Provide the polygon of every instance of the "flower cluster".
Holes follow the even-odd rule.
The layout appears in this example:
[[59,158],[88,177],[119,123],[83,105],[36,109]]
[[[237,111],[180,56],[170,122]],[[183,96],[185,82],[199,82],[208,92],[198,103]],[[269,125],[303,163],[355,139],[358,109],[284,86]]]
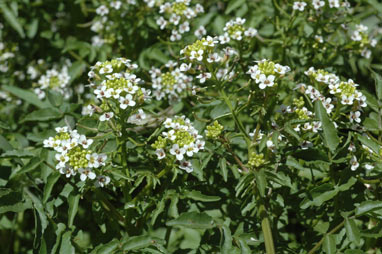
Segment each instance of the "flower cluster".
[[269,87],[277,86],[277,79],[283,76],[288,72],[291,71],[289,67],[274,63],[275,62],[268,60],[264,59],[262,60],[257,62],[257,64],[253,66],[252,65],[246,74],[250,74],[252,79],[254,79],[257,84],[259,84],[259,88],[262,89]]
[[159,160],[161,160],[167,157],[172,161],[175,160],[179,168],[189,173],[193,171],[193,167],[190,160],[195,154],[204,149],[205,141],[201,140],[202,136],[198,134],[198,132],[191,124],[189,119],[184,116],[179,117],[177,116],[172,119],[171,118],[167,118],[164,123],[164,126],[167,130],[161,134],[152,146],[152,147],[156,149],[156,154]]
[[215,120],[212,125],[207,126],[206,133],[206,137],[213,139],[215,139],[220,136],[224,128],[222,125],[221,126],[217,120]]
[[87,139],[85,135],[81,135],[75,130],[69,130],[68,127],[58,127],[55,129],[58,134],[43,141],[44,147],[52,148],[57,152],[55,156],[57,161],[56,168],[61,174],[65,174],[67,178],[75,175],[79,172],[81,181],[92,180],[97,178],[97,182],[95,184],[102,187],[110,182],[110,178],[108,176],[100,175],[101,171],[100,167],[105,166],[106,162],[107,156],[103,154],[98,154],[89,149],[93,142],[93,139]]
[[[34,90],[37,96],[41,99],[45,98],[46,94],[45,95],[45,90],[51,90],[59,92],[67,99],[71,96],[70,90],[68,89],[70,78],[68,70],[68,66],[65,65],[59,70],[55,68],[49,70],[43,75],[39,79],[36,85],[37,86]],[[28,69],[30,76],[35,76],[37,72],[34,68],[32,71],[33,66]]]
[[202,5],[198,4],[194,6],[190,6],[191,0],[176,0],[174,1],[167,1],[163,3],[159,6],[159,12],[161,15],[156,22],[159,27],[162,30],[167,28],[172,29],[170,39],[172,41],[178,41],[182,38],[182,34],[186,33],[190,31],[190,21],[195,18],[199,14],[204,13],[204,9]]
[[132,64],[130,60],[123,58],[118,58],[110,61],[102,62],[97,62],[95,66],[93,66],[88,74],[89,77],[92,81],[92,86],[95,87],[94,93],[97,99],[101,100],[101,109],[103,114],[99,117],[100,121],[107,121],[114,117],[114,112],[130,109],[137,110],[138,106],[149,99],[151,91],[139,86],[144,82],[131,72],[139,67],[135,64]]
[[238,41],[240,41],[244,38],[242,37],[251,38],[257,35],[257,30],[253,28],[251,28],[245,29],[244,26],[243,26],[246,20],[242,18],[238,17],[234,20],[231,20],[225,24],[224,30],[224,34],[218,37],[221,44],[225,44],[229,42],[232,39]]
[[153,93],[157,100],[160,100],[166,96],[171,101],[177,101],[186,94],[186,92],[192,90],[192,82],[193,78],[181,71],[184,70],[184,65],[182,68],[178,67],[176,62],[170,61],[165,65],[169,70],[165,72],[161,69],[153,67],[150,71],[152,81]]
[[293,10],[304,11],[304,10],[307,6],[311,6],[313,9],[317,11],[321,10],[327,6],[331,9],[345,8],[349,8],[350,6],[349,2],[345,1],[337,0],[328,0],[326,4],[326,1],[324,0],[314,0],[310,1],[310,5],[308,5],[308,3],[304,1],[295,1],[293,4]]
[[260,153],[260,154],[255,153],[257,152],[252,152],[250,156],[250,158],[248,162],[248,164],[249,166],[258,168],[259,167],[265,163],[264,154]]
[[356,25],[356,29],[352,32],[351,39],[358,45],[360,54],[364,57],[366,58],[370,58],[371,54],[371,50],[368,48],[373,47],[375,47],[377,43],[376,39],[369,38],[368,31],[368,27],[364,25],[360,24]]

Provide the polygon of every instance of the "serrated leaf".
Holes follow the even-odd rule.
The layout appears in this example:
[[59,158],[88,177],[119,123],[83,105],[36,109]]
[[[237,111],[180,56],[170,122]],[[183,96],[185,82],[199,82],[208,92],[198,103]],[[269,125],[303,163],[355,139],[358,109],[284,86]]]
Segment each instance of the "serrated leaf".
[[177,218],[166,223],[167,226],[179,226],[188,228],[201,229],[206,229],[213,228],[214,226],[214,222],[212,218],[213,217],[211,217],[205,213],[191,212],[187,212],[182,214]]
[[337,136],[337,131],[333,123],[329,118],[327,114],[326,110],[323,106],[321,101],[317,100],[315,103],[315,114],[317,118],[321,121],[322,125],[324,141],[325,141],[325,145],[329,148],[329,150],[333,153],[337,147],[340,141],[338,135]]

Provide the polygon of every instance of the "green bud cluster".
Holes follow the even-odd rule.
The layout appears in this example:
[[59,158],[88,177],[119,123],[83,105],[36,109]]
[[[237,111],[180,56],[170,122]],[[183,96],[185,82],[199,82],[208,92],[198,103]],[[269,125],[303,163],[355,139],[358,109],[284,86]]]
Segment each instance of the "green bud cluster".
[[166,145],[166,143],[167,139],[160,136],[159,136],[157,140],[151,145],[154,149],[161,149],[165,147]]
[[69,140],[71,138],[69,133],[64,132],[60,133],[61,134],[55,136],[54,139],[55,140]]
[[184,11],[188,10],[187,9],[187,5],[185,3],[181,2],[174,2],[172,5],[171,12],[175,13],[175,14],[180,16],[183,15]]
[[104,111],[109,111],[110,108],[106,101],[102,101],[101,106],[100,104],[100,108]]
[[305,103],[303,98],[302,96],[298,98],[299,99],[295,98],[293,100],[293,105],[297,107],[297,108],[301,108],[303,107]]
[[341,96],[345,95],[345,96],[349,97],[355,94],[356,90],[355,84],[352,82],[340,82],[339,87],[340,90],[341,88]]
[[108,88],[106,89],[110,89],[110,88],[115,90],[119,89],[128,88],[130,81],[129,81],[124,78],[120,78],[120,79],[109,80],[105,81],[104,85]]
[[299,97],[301,98],[295,98],[293,101],[293,105],[296,107],[295,112],[297,114],[298,118],[302,120],[306,120],[309,119],[309,115],[308,117],[306,108],[304,108],[304,104],[305,104],[303,97]]
[[118,73],[124,71],[126,69],[126,65],[120,60],[123,60],[123,58],[119,59],[113,59],[110,61],[106,61],[96,65],[96,70],[98,73],[100,69],[109,65],[113,68],[113,73]]
[[249,160],[248,165],[250,165],[252,167],[259,167],[265,163],[264,156],[261,152],[261,154],[257,154],[256,152],[252,152]]
[[51,76],[49,80],[49,87],[52,88],[56,88],[60,86],[60,80],[58,76]]
[[241,32],[243,35],[245,31],[245,29],[242,25],[236,24],[232,24],[234,25],[229,26],[227,30],[227,32],[231,38],[233,36],[238,32]]
[[193,44],[186,46],[184,50],[183,50],[185,55],[190,58],[192,50],[193,51],[197,51],[202,50],[205,52],[209,50],[212,50],[212,48],[208,46],[203,44],[207,40],[204,38],[200,39],[202,40],[198,40],[193,43]]
[[84,168],[88,167],[88,161],[86,157],[87,154],[91,154],[92,151],[83,149],[79,146],[76,147],[68,151],[69,163],[70,166],[76,170],[77,170],[80,168]]
[[322,69],[317,69],[319,70],[314,71],[309,74],[309,76],[314,78],[315,80],[316,78],[319,74],[322,74],[324,76],[331,74],[330,73]]
[[223,126],[219,124],[217,120],[215,120],[213,124],[214,125],[211,125],[207,126],[206,135],[208,138],[215,139],[219,136],[224,128]]
[[166,88],[170,90],[174,90],[173,89],[174,84],[176,84],[176,80],[174,76],[169,72],[168,72],[161,74],[161,82],[164,86]]
[[258,67],[261,72],[262,73],[266,75],[266,76],[271,75],[276,75],[275,70],[274,72],[275,67],[275,63],[272,61],[266,60],[258,63]]
[[176,133],[174,134],[176,137],[174,141],[174,143],[178,144],[180,148],[191,143],[195,141],[195,138],[188,132],[184,130],[180,129],[174,132]]

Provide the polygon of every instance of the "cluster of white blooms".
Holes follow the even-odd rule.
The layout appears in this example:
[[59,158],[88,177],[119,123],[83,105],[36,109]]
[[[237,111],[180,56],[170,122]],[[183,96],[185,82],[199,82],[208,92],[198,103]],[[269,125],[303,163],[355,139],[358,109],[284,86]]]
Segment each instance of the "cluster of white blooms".
[[202,137],[195,128],[191,125],[190,120],[182,116],[180,117],[176,116],[173,118],[167,118],[164,123],[164,126],[167,130],[161,134],[152,146],[152,147],[156,149],[156,154],[159,160],[166,158],[170,158],[173,162],[175,160],[179,168],[189,173],[193,171],[193,167],[190,160],[195,154],[204,149],[205,143],[202,139]]
[[[71,92],[68,88],[70,79],[70,76],[68,70],[68,66],[64,65],[61,69],[60,71],[56,68],[55,68],[48,70],[45,74],[40,77],[37,83],[38,88],[37,86],[34,90],[34,91],[38,96],[41,99],[45,98],[46,95],[44,90],[48,89],[51,90],[59,92],[67,99],[71,96]],[[29,69],[31,75],[35,75],[35,73],[33,73],[32,69]]]
[[182,35],[190,31],[190,21],[195,18],[198,14],[204,13],[204,9],[202,5],[198,4],[191,6],[191,0],[174,0],[172,1],[166,1],[161,3],[159,7],[159,12],[161,15],[156,22],[159,27],[162,30],[167,28],[171,30],[170,41],[177,41],[181,39]]
[[[114,117],[114,112],[123,110],[132,109],[137,110],[137,107],[145,101],[149,100],[151,91],[139,86],[144,82],[131,72],[139,67],[135,64],[132,64],[130,60],[123,58],[118,58],[110,61],[101,62],[97,62],[95,66],[92,67],[88,75],[92,83],[90,84],[95,88],[94,93],[97,99],[101,100],[101,105],[100,107],[103,111],[99,119],[101,121],[107,121]],[[88,105],[88,112],[94,111],[94,107]],[[110,107],[113,107],[113,111]]]
[[[320,69],[316,70],[311,66],[308,71],[304,73],[311,78],[311,80],[328,85],[329,93],[336,96],[340,100],[342,105],[354,105],[358,109],[360,109],[367,106],[366,101],[366,97],[360,91],[355,88],[359,86],[350,78],[347,82],[341,81],[339,77],[334,74],[325,71]],[[323,98],[322,102],[326,101],[317,90],[313,88],[312,93],[315,99]]]
[[68,127],[56,127],[57,136],[51,137],[43,141],[44,147],[48,148],[52,148],[57,152],[55,156],[57,161],[56,168],[60,173],[65,175],[68,178],[79,173],[81,181],[92,180],[96,180],[95,185],[102,187],[106,185],[110,182],[109,176],[99,175],[101,166],[105,166],[106,162],[107,156],[103,154],[98,154],[89,149],[93,142],[93,139],[87,139],[85,135],[81,135],[75,130],[69,130]]
[[360,54],[364,57],[368,59],[371,55],[371,50],[368,48],[373,47],[375,47],[377,43],[377,39],[369,38],[368,31],[368,27],[364,25],[360,24],[356,25],[356,29],[352,32],[351,38],[352,40],[358,43],[359,47]]
[[4,43],[0,41],[0,74],[1,72],[3,73],[8,72],[10,64],[10,61],[16,57],[15,52],[16,50],[17,52],[17,46],[10,47]]
[[165,72],[161,69],[153,67],[150,71],[152,81],[153,93],[157,100],[161,100],[163,97],[167,96],[170,101],[176,101],[180,99],[187,91],[191,91],[192,87],[192,82],[193,78],[183,73],[182,70],[186,70],[188,66],[184,65],[180,68],[177,63],[173,61],[169,61],[165,66],[169,70]]
[[225,44],[229,42],[232,39],[237,41],[241,41],[244,37],[251,38],[257,35],[257,30],[253,28],[249,28],[247,29],[243,26],[246,20],[242,18],[238,17],[234,20],[231,20],[225,24],[224,30],[224,34],[218,37],[221,44]]
[[254,79],[257,84],[259,84],[259,89],[263,89],[277,85],[277,79],[285,75],[286,73],[290,71],[289,67],[274,63],[275,62],[268,60],[264,59],[260,61],[259,62],[258,60],[256,65],[250,67],[246,74],[250,74],[252,79]]
[[347,8],[351,7],[348,1],[334,0],[326,0],[328,1],[322,0],[312,0],[310,1],[297,1],[293,2],[293,10],[304,11],[304,9],[308,6],[308,2],[313,8],[313,9],[317,10],[317,11],[322,9],[326,6],[327,6],[331,9],[337,9],[342,7]]

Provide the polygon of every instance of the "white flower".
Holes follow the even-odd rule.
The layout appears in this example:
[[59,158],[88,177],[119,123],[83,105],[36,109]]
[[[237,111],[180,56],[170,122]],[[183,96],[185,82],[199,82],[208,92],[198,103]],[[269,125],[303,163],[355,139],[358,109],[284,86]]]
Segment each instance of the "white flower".
[[163,149],[157,149],[155,152],[158,157],[159,160],[163,159],[163,157],[164,159],[166,155]]
[[355,171],[359,166],[359,164],[357,160],[356,156],[353,155],[350,161],[351,169],[353,171]]
[[244,35],[248,37],[252,37],[256,36],[258,32],[257,29],[252,28],[248,28],[244,33]]
[[203,37],[207,32],[204,26],[200,26],[199,28],[195,30],[194,35],[199,38]]
[[75,171],[71,168],[67,166],[66,167],[60,168],[59,171],[61,174],[65,174],[66,178],[70,178],[68,177],[72,176],[76,175],[76,171]]
[[98,162],[98,154],[94,153],[90,154],[86,154],[86,158],[88,161],[88,167],[93,168],[97,168],[101,165]]
[[339,8],[340,6],[339,0],[328,0],[329,4],[329,7],[332,8]]
[[315,121],[317,122],[313,122],[312,129],[313,132],[316,133],[320,130],[321,130],[321,125],[322,125],[320,121]]
[[327,114],[330,114],[332,111],[334,107],[333,103],[332,105],[331,102],[332,99],[331,98],[327,98],[323,101],[323,105],[326,110]]
[[98,154],[97,161],[100,166],[104,166],[106,165],[106,161],[107,157],[105,154]]
[[312,0],[313,7],[317,10],[324,6],[325,6],[325,1],[319,0]]
[[170,154],[175,155],[177,160],[181,161],[182,159],[183,161],[184,155],[186,152],[187,151],[183,148],[180,148],[178,144],[174,144],[170,150]]
[[216,43],[217,44],[219,42],[212,37],[211,36],[207,36],[206,40],[203,42],[203,45],[210,47],[214,47]]
[[68,131],[68,127],[66,126],[62,127],[56,127],[55,130],[57,133],[67,133]]
[[214,54],[209,54],[208,59],[207,57],[207,62],[211,63],[215,62],[219,62],[221,61],[221,57],[216,53],[212,53]]
[[178,25],[180,20],[180,16],[176,15],[177,14],[172,14],[172,15],[169,20],[169,22],[175,24],[173,25]]
[[191,51],[190,58],[191,60],[195,59],[199,61],[202,61],[203,59],[203,55],[204,51],[200,49],[201,50],[196,51],[198,52],[194,51]]
[[119,10],[122,4],[120,1],[114,1],[110,3],[110,7],[115,8],[113,9]]
[[295,3],[294,1],[293,8],[295,10],[304,11],[304,9],[307,4],[305,2],[301,2],[297,1]]
[[188,173],[194,172],[193,171],[192,163],[189,161],[183,160],[185,161],[181,161],[179,167],[180,169],[184,170]]
[[81,181],[85,181],[88,178],[92,180],[96,178],[96,174],[92,171],[91,170],[90,168],[81,169],[83,168],[79,169],[79,173],[81,174],[80,177]]
[[191,67],[192,64],[190,63],[187,65],[186,63],[182,63],[180,67],[180,71],[184,72],[188,71]]
[[302,151],[303,150],[305,150],[313,146],[313,144],[309,141],[303,141],[301,144]]
[[180,25],[179,26],[179,32],[182,34],[189,31],[190,29],[189,24],[190,23],[186,21]]
[[341,103],[344,105],[351,105],[353,104],[354,96],[349,96],[349,97],[345,95],[342,95],[341,99]]
[[374,169],[374,166],[370,164],[364,164],[364,166],[366,170],[370,170]]
[[144,121],[146,120],[146,115],[142,109],[138,109],[138,113],[133,115],[128,118],[128,122],[134,124],[138,125],[142,125],[146,123],[148,121]]
[[99,6],[96,10],[96,13],[101,16],[107,15],[109,13],[109,9],[104,5]]
[[196,78],[200,79],[199,82],[201,83],[205,83],[206,80],[211,78],[211,73],[205,72],[207,73],[202,73],[197,76]]
[[274,75],[269,75],[268,78],[265,74],[261,74],[259,79],[260,81],[260,83],[259,88],[261,89],[265,89],[267,87],[272,87],[274,85],[274,81],[275,77]]
[[171,33],[170,40],[173,41],[177,41],[181,39],[182,37],[180,33],[176,30],[172,30],[172,35]]
[[114,113],[112,112],[108,112],[104,113],[104,114],[100,116],[99,120],[102,121],[109,121],[112,117],[113,119]]
[[286,68],[286,67],[279,64],[275,64],[274,69],[275,72],[281,75],[285,74],[288,70],[288,68]]
[[354,121],[358,123],[362,122],[361,121],[360,116],[361,115],[360,111],[356,111],[356,112],[351,111],[350,114],[350,122],[352,123]]
[[133,99],[132,95],[130,94],[128,94],[124,97],[120,97],[119,100],[120,104],[120,108],[125,109],[129,106],[132,107],[136,105],[136,103]]
[[97,177],[97,181],[95,182],[95,186],[98,187],[103,187],[109,184],[110,182],[110,177],[102,175]]
[[229,34],[227,32],[225,33],[224,34],[219,36],[220,45],[221,44],[225,44],[229,42],[230,40]]
[[348,149],[350,152],[355,152],[356,150],[356,148],[354,144],[352,143],[350,143]]
[[93,140],[91,139],[87,139],[85,135],[81,135],[79,139],[79,143],[83,146],[83,148],[87,149],[93,142]]

